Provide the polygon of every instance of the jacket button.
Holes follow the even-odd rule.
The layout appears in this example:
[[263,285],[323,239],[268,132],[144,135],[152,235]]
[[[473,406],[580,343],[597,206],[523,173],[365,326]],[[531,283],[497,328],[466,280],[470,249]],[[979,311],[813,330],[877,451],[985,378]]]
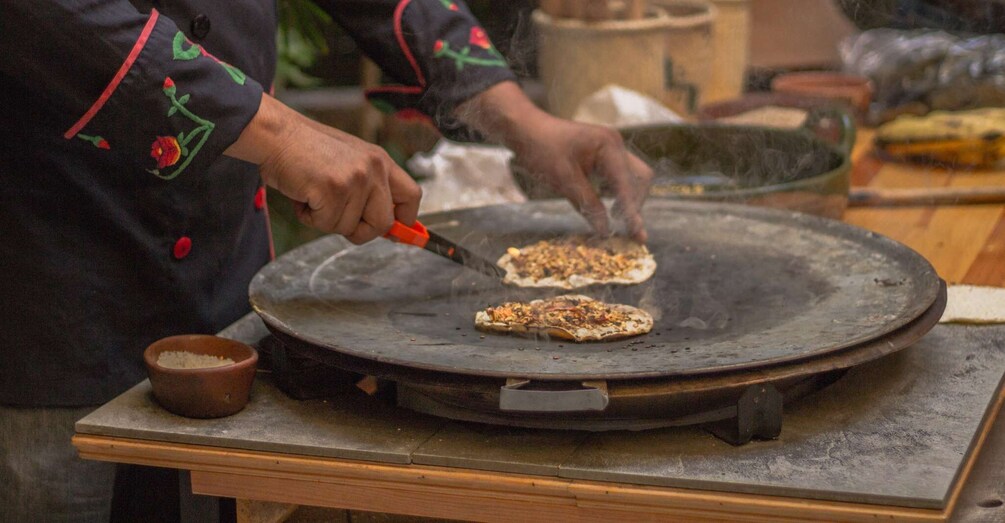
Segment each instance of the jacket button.
[[211,22],[208,16],[204,14],[199,14],[191,21],[190,28],[194,40],[202,40],[209,34],[211,27]]
[[192,246],[192,241],[188,236],[183,236],[177,240],[173,248],[173,254],[176,259],[180,260],[186,257],[190,253]]
[[265,207],[266,203],[266,190],[264,186],[259,188],[256,192],[254,199],[254,205],[255,209],[260,211]]

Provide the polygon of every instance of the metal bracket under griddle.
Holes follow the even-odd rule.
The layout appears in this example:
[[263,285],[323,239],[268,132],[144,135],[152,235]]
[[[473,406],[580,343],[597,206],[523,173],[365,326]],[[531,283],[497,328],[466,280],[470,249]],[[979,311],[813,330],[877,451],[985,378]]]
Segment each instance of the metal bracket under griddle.
[[770,383],[754,384],[747,388],[737,401],[736,409],[737,413],[736,417],[706,424],[704,428],[722,440],[733,445],[742,445],[747,443],[752,439],[776,439],[781,432],[783,409],[783,395]]
[[582,388],[570,390],[530,390],[531,380],[510,378],[506,380],[506,384],[500,387],[499,405],[500,411],[535,412],[566,412],[603,411],[609,403],[609,398],[606,381],[602,380],[582,381]]

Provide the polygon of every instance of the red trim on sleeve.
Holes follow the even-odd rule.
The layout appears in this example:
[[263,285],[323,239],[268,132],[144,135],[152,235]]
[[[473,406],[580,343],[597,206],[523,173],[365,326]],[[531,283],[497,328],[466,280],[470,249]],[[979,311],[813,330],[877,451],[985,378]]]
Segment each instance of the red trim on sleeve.
[[274,239],[271,225],[270,212],[268,204],[266,199],[263,213],[266,224],[266,232],[268,237],[269,249],[269,254],[270,260],[275,260],[276,256]]
[[381,86],[370,88],[364,90],[364,95],[367,96],[371,94],[385,92],[407,94],[420,94],[423,92],[423,88],[418,86],[409,86],[392,85],[388,86]]
[[70,139],[83,129],[86,125],[100,110],[110,97],[129,70],[144,47],[159,17],[157,9],[152,9],[150,16],[129,54],[112,79],[98,98],[87,111],[64,135],[64,139]]
[[412,0],[401,0],[398,4],[395,10],[393,19],[394,25],[394,32],[398,43],[404,55],[411,65],[416,75],[419,85],[424,87],[426,83],[425,79],[418,64],[410,50],[404,37],[402,26],[402,17],[405,9]]

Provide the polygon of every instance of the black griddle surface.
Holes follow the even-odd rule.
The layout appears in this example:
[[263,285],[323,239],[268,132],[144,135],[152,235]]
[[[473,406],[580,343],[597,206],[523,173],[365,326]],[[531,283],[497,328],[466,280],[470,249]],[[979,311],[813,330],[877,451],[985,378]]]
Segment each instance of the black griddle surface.
[[[380,240],[356,247],[337,237],[325,237],[284,255],[266,267],[254,278],[250,290],[252,304],[271,329],[316,346],[379,363],[462,375],[560,380],[645,378],[712,373],[770,365],[823,355],[881,337],[918,318],[935,301],[941,283],[930,264],[915,252],[894,241],[839,222],[791,212],[724,204],[649,200],[644,211],[650,234],[649,247],[660,265],[655,276],[644,284],[626,287],[595,287],[575,292],[642,307],[654,315],[656,323],[651,334],[617,342],[576,344],[560,340],[534,339],[482,333],[473,328],[475,311],[504,301],[557,295],[566,291],[513,289],[416,248]],[[584,221],[562,200],[444,212],[422,218],[426,225],[494,260],[508,247],[525,245],[543,238],[588,232]]]

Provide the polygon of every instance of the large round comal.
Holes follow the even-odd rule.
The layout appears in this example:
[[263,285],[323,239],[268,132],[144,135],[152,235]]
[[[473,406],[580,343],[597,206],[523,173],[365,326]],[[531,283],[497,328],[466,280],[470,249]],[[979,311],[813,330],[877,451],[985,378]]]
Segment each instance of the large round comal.
[[[901,340],[889,346],[899,349],[933,326],[942,283],[926,259],[901,244],[856,227],[804,214],[716,203],[651,200],[644,208],[650,235],[649,247],[660,264],[654,277],[641,285],[588,287],[584,295],[645,308],[657,320],[651,333],[630,340],[577,344],[565,341],[486,334],[474,329],[475,312],[507,300],[539,298],[561,291],[511,288],[416,248],[380,241],[356,247],[337,237],[327,237],[290,252],[261,270],[250,287],[252,306],[281,340],[322,350],[337,366],[406,383],[458,387],[477,382],[488,385],[526,380],[550,383],[600,380],[624,386],[760,370],[832,357],[884,338]],[[543,201],[426,215],[425,223],[445,236],[468,245],[492,260],[510,248],[546,238],[587,232],[587,226],[565,201]],[[871,358],[887,352],[870,350]],[[915,336],[901,336],[909,327]]]

